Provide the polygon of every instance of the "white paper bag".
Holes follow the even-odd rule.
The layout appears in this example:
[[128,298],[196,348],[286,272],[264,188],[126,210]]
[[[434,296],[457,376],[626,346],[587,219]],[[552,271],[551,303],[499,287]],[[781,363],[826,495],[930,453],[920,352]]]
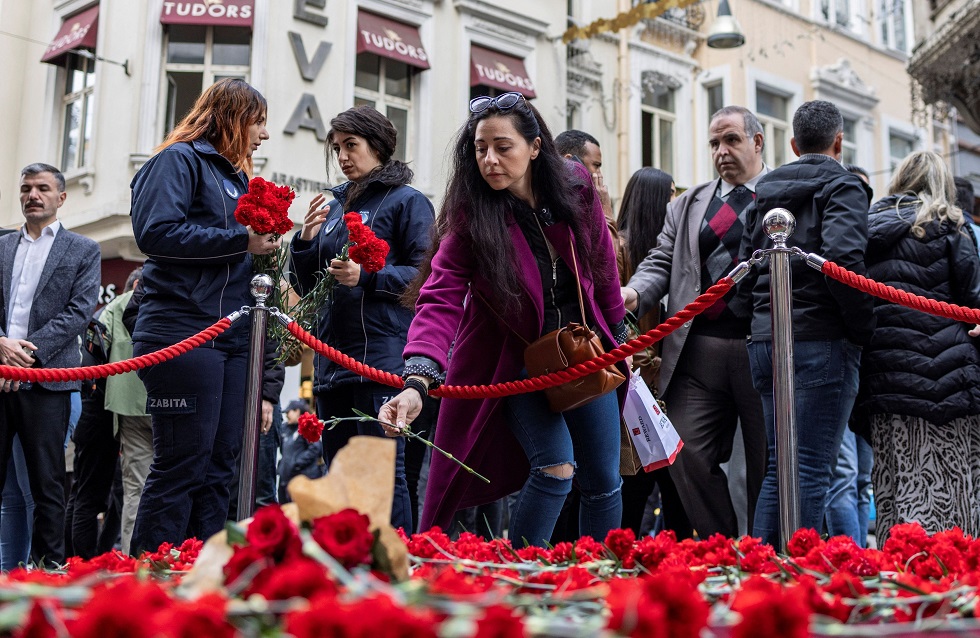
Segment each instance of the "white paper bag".
[[623,419],[644,469],[647,472],[672,464],[683,445],[679,435],[645,383],[639,375],[633,375],[630,379],[623,414]]

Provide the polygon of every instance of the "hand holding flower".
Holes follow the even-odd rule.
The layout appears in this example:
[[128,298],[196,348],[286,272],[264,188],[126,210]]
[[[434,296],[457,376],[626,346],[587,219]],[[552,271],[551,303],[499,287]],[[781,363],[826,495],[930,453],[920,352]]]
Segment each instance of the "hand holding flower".
[[256,255],[269,255],[275,252],[281,246],[282,240],[281,236],[275,233],[261,234],[256,233],[251,227],[247,227],[249,232],[249,240],[247,252]]
[[[402,429],[411,424],[420,413],[423,407],[423,400],[418,391],[412,388],[407,388],[383,405],[379,412],[378,419],[381,423],[386,436],[395,437],[405,434]],[[391,424],[395,424],[394,428]]]
[[357,262],[350,260],[332,259],[328,267],[328,272],[335,277],[337,283],[350,287],[357,286],[360,279],[361,267]]

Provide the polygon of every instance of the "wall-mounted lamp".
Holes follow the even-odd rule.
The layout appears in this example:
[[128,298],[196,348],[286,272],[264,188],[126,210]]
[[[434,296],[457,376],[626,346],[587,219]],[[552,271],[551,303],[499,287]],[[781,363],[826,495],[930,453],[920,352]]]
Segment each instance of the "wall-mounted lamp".
[[716,19],[709,30],[707,41],[707,45],[712,48],[725,49],[735,48],[741,46],[745,43],[745,37],[737,21],[733,16],[727,0],[720,0]]

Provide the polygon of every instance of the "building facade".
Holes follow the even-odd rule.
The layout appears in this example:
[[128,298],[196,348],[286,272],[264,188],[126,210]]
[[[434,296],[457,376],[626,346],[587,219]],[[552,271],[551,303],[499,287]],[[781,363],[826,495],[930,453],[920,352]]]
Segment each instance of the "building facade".
[[913,36],[910,0],[732,0],[732,9],[746,36],[746,45],[729,51],[708,48],[705,38],[717,12],[717,0],[708,0],[610,34],[564,44],[560,36],[568,28],[629,10],[638,0],[148,0],[0,0],[0,55],[3,61],[0,119],[5,122],[4,153],[0,154],[0,226],[13,227],[22,222],[16,195],[20,167],[39,160],[61,167],[68,179],[68,198],[61,217],[67,227],[99,241],[103,255],[103,303],[113,298],[131,268],[143,259],[134,241],[130,221],[130,180],[206,86],[223,77],[243,77],[267,96],[269,135],[255,159],[256,173],[297,189],[292,216],[298,223],[315,193],[343,179],[338,167],[325,162],[324,145],[331,117],[354,104],[371,104],[386,114],[400,130],[398,157],[411,162],[418,188],[439,205],[448,172],[447,151],[473,96],[517,90],[533,100],[555,134],[567,128],[585,129],[599,140],[604,153],[603,171],[615,205],[631,173],[645,165],[671,172],[681,189],[715,177],[706,140],[710,113],[727,104],[741,104],[758,113],[766,129],[766,163],[775,166],[793,159],[789,144],[793,110],[804,101],[822,97],[838,104],[845,116],[845,159],[869,170],[876,193],[883,194],[892,168],[908,151],[933,145],[933,128],[913,125],[910,81],[905,69]]
[[99,241],[105,260],[140,261],[129,218],[130,180],[205,86],[222,77],[242,77],[260,89],[268,99],[268,139],[254,161],[259,175],[297,188],[293,219],[300,220],[310,198],[322,189],[343,179],[337,166],[325,166],[324,144],[331,117],[354,104],[372,104],[387,114],[400,130],[398,156],[411,162],[419,189],[437,201],[445,178],[444,152],[459,124],[465,119],[470,94],[521,90],[562,123],[564,48],[554,37],[564,28],[565,8],[559,3],[485,2],[481,0],[150,0],[138,3],[115,0],[47,0],[35,2],[0,0],[0,21],[10,36],[0,36],[0,52],[6,60],[0,114],[9,125],[5,151],[0,158],[0,224],[10,227],[21,223],[16,193],[19,168],[34,160],[61,166],[68,180],[68,199],[61,215],[66,226]]
[[978,196],[972,214],[980,215],[980,0],[914,0],[915,29],[914,34],[915,45],[909,65],[909,72],[917,84],[920,106],[926,110],[951,113],[951,125],[941,131],[941,146],[951,157],[951,166],[955,174],[970,179]]
[[[724,104],[742,104],[758,114],[766,132],[765,161],[772,167],[795,159],[790,148],[792,114],[803,101],[822,98],[837,103],[845,118],[845,162],[858,164],[870,172],[876,193],[883,194],[895,164],[909,152],[932,145],[932,130],[914,125],[911,83],[905,69],[912,41],[912,15],[908,0],[733,0],[730,6],[745,35],[745,46],[725,50],[709,48],[704,40],[717,12],[717,1],[710,0],[642,22],[613,36],[601,36],[585,42],[573,42],[568,48],[568,125],[591,130],[603,144],[615,147],[616,182],[620,189],[633,171],[642,166],[655,166],[673,174],[678,187],[687,187],[715,177],[707,145],[709,116]],[[631,3],[594,0],[569,0],[570,22],[584,23],[629,7]]]

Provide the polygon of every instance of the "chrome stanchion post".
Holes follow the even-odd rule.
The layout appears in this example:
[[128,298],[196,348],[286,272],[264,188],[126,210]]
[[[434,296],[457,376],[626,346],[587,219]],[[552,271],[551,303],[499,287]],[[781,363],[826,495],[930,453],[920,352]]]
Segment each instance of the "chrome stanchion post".
[[769,211],[763,218],[763,229],[776,246],[770,256],[770,295],[773,348],[772,364],[773,369],[776,464],[778,489],[780,534],[782,548],[785,552],[787,542],[800,525],[799,479],[797,451],[797,435],[795,413],[792,307],[792,287],[790,265],[790,252],[785,243],[794,232],[796,224],[794,216],[787,209],[777,208]]
[[245,426],[239,473],[238,511],[238,519],[242,520],[251,517],[254,511],[259,451],[259,443],[261,412],[261,391],[263,378],[266,332],[269,310],[264,304],[273,289],[272,277],[261,273],[251,279],[250,290],[257,304],[251,310],[252,321],[250,336],[245,399]]

